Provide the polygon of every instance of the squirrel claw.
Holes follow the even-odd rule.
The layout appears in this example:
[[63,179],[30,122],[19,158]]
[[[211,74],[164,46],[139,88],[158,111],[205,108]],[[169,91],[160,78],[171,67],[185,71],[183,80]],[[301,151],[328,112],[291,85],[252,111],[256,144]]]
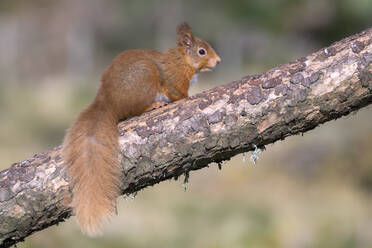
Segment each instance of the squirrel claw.
[[152,103],[146,110],[147,111],[149,111],[160,108],[167,105],[168,103],[164,101],[156,101]]

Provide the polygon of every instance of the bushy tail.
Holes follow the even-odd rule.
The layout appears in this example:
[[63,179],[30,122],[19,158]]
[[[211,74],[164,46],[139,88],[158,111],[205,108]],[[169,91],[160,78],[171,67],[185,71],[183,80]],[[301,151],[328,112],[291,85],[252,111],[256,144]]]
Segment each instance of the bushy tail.
[[121,176],[118,155],[119,154],[117,124],[117,120],[109,113],[105,111],[100,111],[92,105],[81,113],[78,119],[69,130],[66,135],[63,146],[62,154],[73,191],[73,198],[72,202],[78,223],[83,233],[90,235],[96,235],[101,233],[101,226],[106,219],[116,212],[116,199],[120,194],[120,182]]

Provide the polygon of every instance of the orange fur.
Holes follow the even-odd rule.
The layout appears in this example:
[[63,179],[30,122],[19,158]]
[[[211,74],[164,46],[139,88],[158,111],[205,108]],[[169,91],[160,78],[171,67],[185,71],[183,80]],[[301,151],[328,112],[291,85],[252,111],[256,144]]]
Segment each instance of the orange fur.
[[[163,104],[159,97],[174,101],[187,97],[190,80],[196,72],[208,70],[216,65],[221,60],[213,49],[204,41],[193,36],[190,27],[185,23],[178,26],[178,45],[166,52],[162,53],[152,50],[128,50],[117,56],[103,74],[100,87],[94,100],[80,115],[77,120],[68,131],[64,141],[62,153],[70,180],[72,186],[73,200],[72,204],[80,227],[83,232],[92,235],[100,233],[103,221],[114,213],[116,208],[116,199],[120,194],[121,170],[119,163],[119,151],[117,125],[118,121],[132,117]],[[205,49],[207,53],[202,56],[197,51],[201,48]]]

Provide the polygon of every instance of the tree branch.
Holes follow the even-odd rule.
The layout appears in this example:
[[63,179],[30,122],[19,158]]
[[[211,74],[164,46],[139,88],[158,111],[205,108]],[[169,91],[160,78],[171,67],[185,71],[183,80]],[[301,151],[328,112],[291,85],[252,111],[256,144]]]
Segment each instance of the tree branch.
[[[240,153],[252,150],[254,145],[261,147],[289,136],[308,131],[327,121],[335,119],[372,103],[372,29],[368,29],[294,62],[276,67],[261,75],[247,76],[223,86],[215,88],[123,122],[119,124],[121,157],[123,171],[122,194],[133,193],[143,188],[171,178],[175,178],[190,171],[202,168],[213,162],[220,162]],[[32,233],[71,217],[71,193],[60,153],[61,147],[57,147],[51,151],[40,154],[22,162],[13,164],[9,169],[0,172],[0,247],[7,247],[20,241]]]

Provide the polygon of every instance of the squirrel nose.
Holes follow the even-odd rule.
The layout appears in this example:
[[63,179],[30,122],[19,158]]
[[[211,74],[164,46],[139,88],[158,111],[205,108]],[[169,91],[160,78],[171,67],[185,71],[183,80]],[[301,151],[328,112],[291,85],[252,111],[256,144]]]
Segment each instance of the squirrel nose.
[[216,60],[216,64],[219,64],[221,62],[221,58],[217,55]]

